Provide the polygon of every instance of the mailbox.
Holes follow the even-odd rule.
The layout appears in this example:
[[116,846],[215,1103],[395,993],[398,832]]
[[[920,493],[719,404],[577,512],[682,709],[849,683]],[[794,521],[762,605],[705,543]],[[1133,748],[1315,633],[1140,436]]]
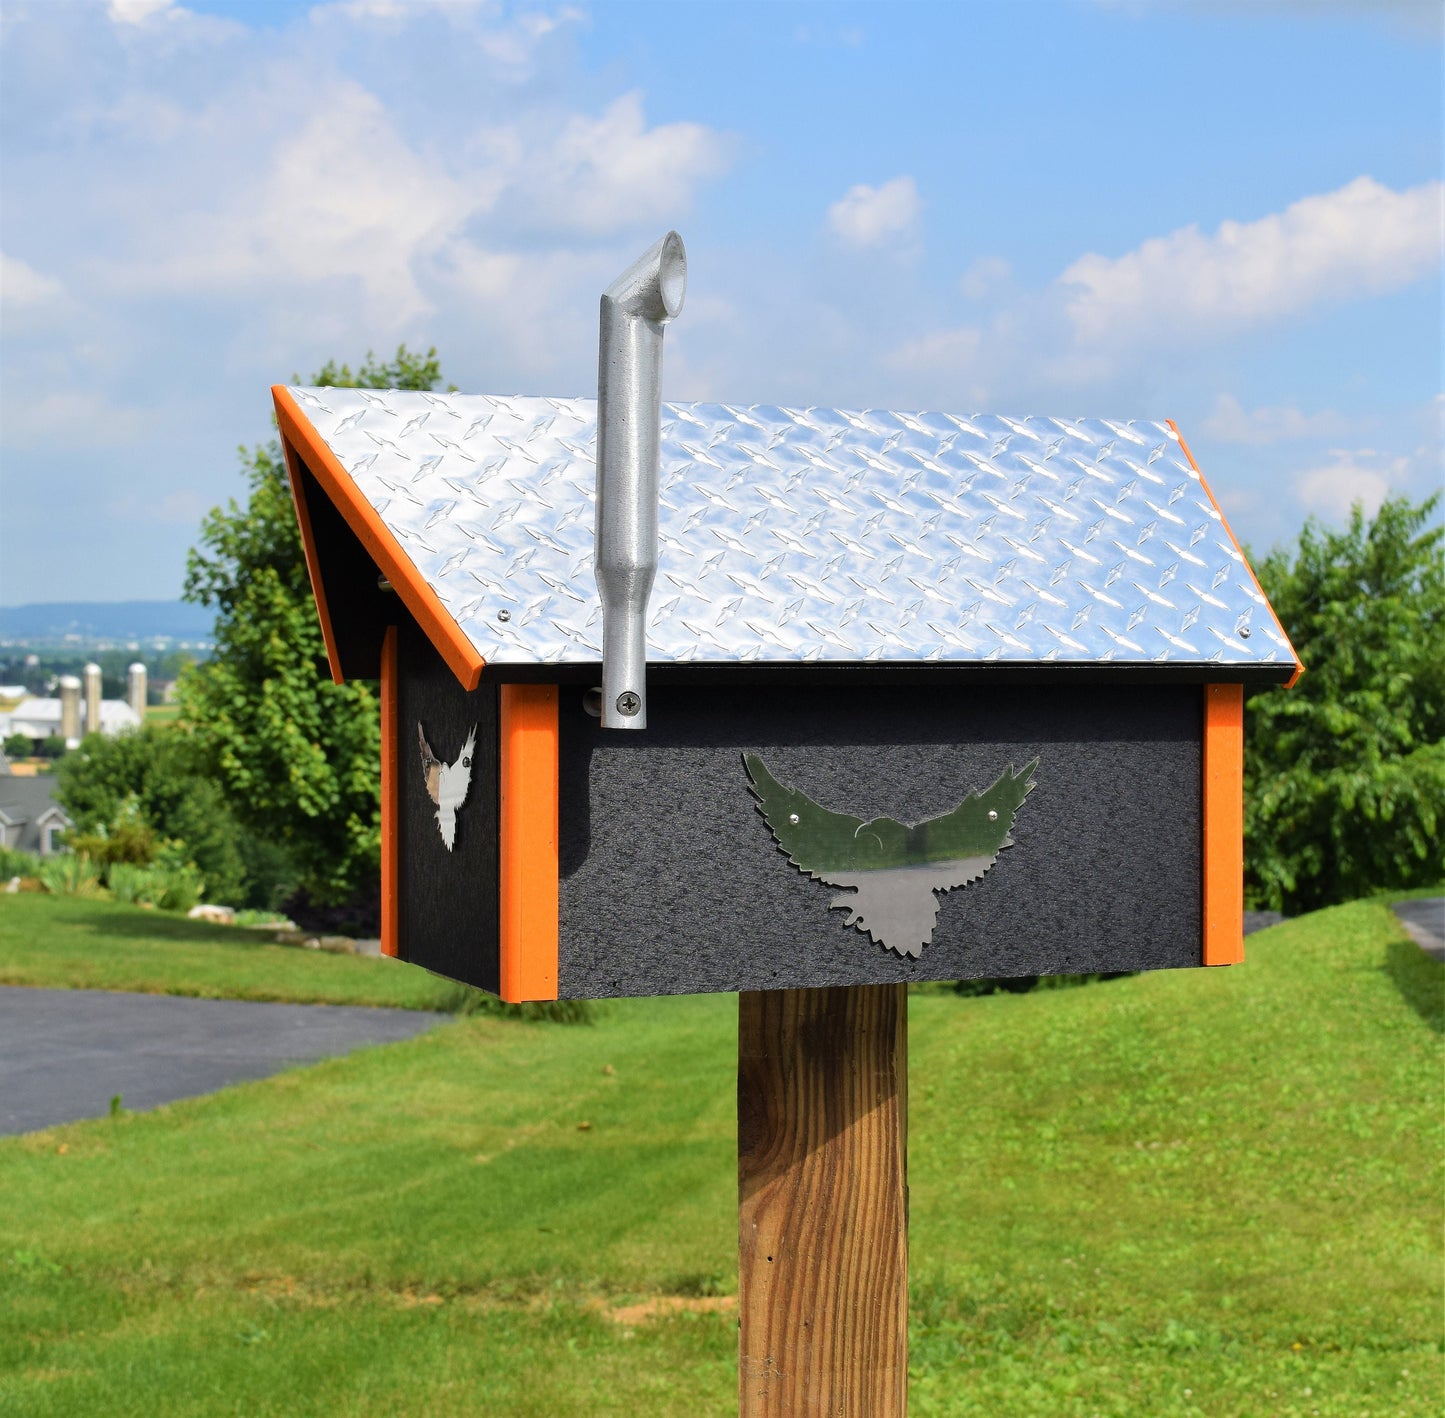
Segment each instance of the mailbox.
[[[604,297],[603,443],[644,466],[618,543],[598,510],[597,400],[277,386],[273,394],[332,675],[380,680],[383,950],[515,1001],[1225,965],[1242,959],[1242,710],[1245,685],[1292,682],[1301,668],[1175,425],[1162,422],[661,403],[646,377],[631,413],[654,443],[608,417],[609,386]],[[625,546],[609,611],[593,561]],[[664,302],[639,320],[660,327],[676,310]]]

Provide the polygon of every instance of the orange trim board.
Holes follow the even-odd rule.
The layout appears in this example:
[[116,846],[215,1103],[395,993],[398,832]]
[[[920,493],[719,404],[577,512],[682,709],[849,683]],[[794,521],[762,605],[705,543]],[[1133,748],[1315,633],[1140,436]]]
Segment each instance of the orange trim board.
[[556,685],[506,684],[500,685],[499,906],[499,993],[505,1001],[549,1000],[558,998],[559,889],[558,884],[558,689]]
[[288,479],[301,533],[304,555],[333,681],[338,685],[344,682],[321,573],[309,511],[299,474],[300,462],[289,441],[283,439],[283,450],[289,475]]
[[[1221,523],[1244,563],[1261,597],[1268,603],[1268,598],[1210,487],[1176,423],[1172,420],[1165,420],[1178,439],[1180,447],[1219,516]],[[1295,663],[1294,673],[1284,686],[1291,689],[1304,671],[1304,667],[1289,638],[1287,630],[1280,623],[1280,627]]]
[[[284,385],[272,386],[278,423],[285,443],[293,447],[338,509],[464,688],[476,689],[485,662],[368,501],[361,495],[354,482]],[[320,585],[316,569],[312,567],[313,585]]]
[[398,671],[398,630],[394,624],[386,628],[381,648],[380,667],[381,769],[380,778],[381,820],[381,951],[386,956],[397,957],[399,953],[399,795],[400,776],[398,725],[399,676]]
[[1239,964],[1244,960],[1243,937],[1243,686],[1239,684],[1209,684],[1204,689],[1203,786],[1203,965]]

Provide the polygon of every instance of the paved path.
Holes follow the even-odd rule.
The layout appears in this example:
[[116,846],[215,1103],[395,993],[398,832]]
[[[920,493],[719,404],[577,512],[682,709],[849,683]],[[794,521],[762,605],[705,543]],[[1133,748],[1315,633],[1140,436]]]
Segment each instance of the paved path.
[[1445,962],[1445,898],[1435,897],[1393,903],[1392,908],[1406,930],[1425,952],[1438,960]]
[[226,1001],[90,991],[0,987],[0,1134],[14,1134],[108,1113],[111,1098],[119,1093],[127,1110],[141,1110],[370,1045],[409,1038],[452,1016],[404,1010]]

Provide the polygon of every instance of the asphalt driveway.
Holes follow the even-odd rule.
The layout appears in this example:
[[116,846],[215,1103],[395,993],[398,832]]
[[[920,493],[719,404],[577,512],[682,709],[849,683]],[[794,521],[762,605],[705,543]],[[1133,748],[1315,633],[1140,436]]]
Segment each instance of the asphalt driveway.
[[91,991],[0,987],[0,1135],[21,1133],[107,1113],[116,1094],[127,1110],[143,1110],[370,1045],[406,1039],[429,1029],[452,1016],[407,1010],[213,1000]]

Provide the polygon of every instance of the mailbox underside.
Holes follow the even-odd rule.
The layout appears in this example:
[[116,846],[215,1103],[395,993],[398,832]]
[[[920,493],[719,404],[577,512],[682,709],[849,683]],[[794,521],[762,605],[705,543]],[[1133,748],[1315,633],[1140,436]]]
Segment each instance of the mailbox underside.
[[[655,684],[645,732],[607,734],[585,710],[582,686],[557,691],[556,938],[521,939],[520,950],[554,950],[558,998],[590,998],[1197,966],[1203,961],[1203,697],[1199,684],[812,686],[802,670],[795,681],[723,686]],[[401,958],[493,991],[501,988],[498,882],[506,830],[498,802],[500,687],[491,681],[465,692],[415,626],[401,625],[393,751],[395,755],[396,947]],[[937,924],[916,958],[899,955],[848,924],[849,910],[829,907],[853,893],[803,874],[780,850],[750,790],[742,753],[758,753],[774,776],[830,811],[909,824],[938,816],[1037,758],[1033,790],[1018,810],[1009,845],[979,880],[937,894]],[[438,761],[453,763],[474,725],[477,731],[470,785],[448,851],[427,788],[418,727]]]

